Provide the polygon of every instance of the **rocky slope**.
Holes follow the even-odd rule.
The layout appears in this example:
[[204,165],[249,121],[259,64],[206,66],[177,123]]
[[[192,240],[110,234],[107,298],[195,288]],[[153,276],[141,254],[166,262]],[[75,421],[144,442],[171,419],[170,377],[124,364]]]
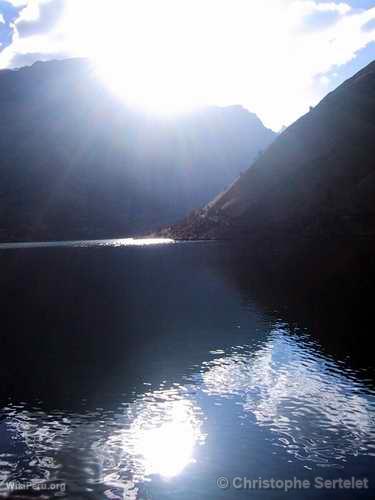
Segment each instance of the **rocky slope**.
[[113,96],[96,76],[93,68],[85,60],[68,60],[34,64],[26,69],[0,71],[0,240],[61,239],[106,237],[132,235],[161,225],[175,222],[194,207],[203,205],[248,167],[254,157],[271,143],[276,135],[265,127],[255,115],[238,106],[223,108],[208,108],[188,114],[167,118],[151,116],[126,107],[123,102]]
[[351,266],[358,267],[364,262],[368,263],[375,244],[375,61],[326,97],[321,103],[283,132],[254,164],[231,186],[203,209],[195,211],[181,223],[163,232],[178,239],[233,239],[245,241],[262,262],[266,261],[270,268],[284,268],[287,272],[298,269],[301,275],[340,271]]

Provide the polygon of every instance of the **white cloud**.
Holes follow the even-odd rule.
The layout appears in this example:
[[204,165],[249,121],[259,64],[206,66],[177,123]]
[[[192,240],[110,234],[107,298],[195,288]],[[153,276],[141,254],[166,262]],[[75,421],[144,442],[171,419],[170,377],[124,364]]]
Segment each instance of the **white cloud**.
[[341,3],[337,4],[333,2],[327,3],[305,2],[313,4],[315,9],[322,12],[337,12],[342,15],[344,15],[351,11],[352,9],[350,5],[346,3]]
[[27,3],[23,2],[21,4],[22,8],[19,16],[17,20],[16,19],[16,24],[20,24],[24,22],[28,22],[31,23],[36,22],[39,20],[42,13],[42,9],[47,5],[55,6],[57,9],[62,2],[63,4],[65,0],[28,0]]
[[[37,26],[43,13],[42,4],[58,2],[64,0],[30,0],[15,23],[13,43],[0,53],[0,67],[10,67],[20,61],[52,57],[58,54],[73,56],[89,55],[106,64],[106,71],[112,74],[112,81],[118,81],[121,75],[128,92],[136,99],[143,98],[149,92],[159,93],[160,102],[168,101],[173,93],[175,100],[224,105],[240,103],[257,113],[267,125],[277,129],[292,122],[320,100],[327,91],[331,73],[354,58],[357,52],[375,40],[375,29],[361,29],[375,18],[375,8],[364,10],[353,8],[349,3],[324,2],[308,0],[203,0],[106,0],[104,9],[102,0],[65,0],[65,13],[60,22],[49,31],[20,37],[21,25]],[[329,23],[312,30],[306,29],[305,20],[309,16],[334,14]],[[25,5],[24,1],[12,0],[19,6]]]
[[5,24],[5,20],[3,15],[0,13],[0,24]]
[[12,5],[17,8],[26,6],[28,2],[28,0],[8,0],[6,1]]

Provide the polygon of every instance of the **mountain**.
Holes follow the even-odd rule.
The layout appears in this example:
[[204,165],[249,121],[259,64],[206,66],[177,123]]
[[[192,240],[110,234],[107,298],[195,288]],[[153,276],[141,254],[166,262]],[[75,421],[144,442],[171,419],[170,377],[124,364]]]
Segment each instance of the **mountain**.
[[0,198],[1,202],[0,241],[110,237],[131,235],[176,221],[195,207],[203,205],[248,167],[255,157],[272,142],[277,134],[265,128],[257,117],[240,106],[222,108],[211,107],[173,117],[157,117],[132,109],[111,93],[95,74],[95,70],[86,60],[75,59],[40,63],[22,69],[0,71]]
[[179,239],[225,239],[242,240],[271,270],[282,269],[286,274],[295,273],[301,281],[308,275],[313,279],[328,273],[338,275],[350,268],[360,268],[363,263],[369,264],[375,244],[375,61],[324,98],[321,103],[283,132],[246,172],[224,192],[202,209],[196,211],[180,223],[163,232]]

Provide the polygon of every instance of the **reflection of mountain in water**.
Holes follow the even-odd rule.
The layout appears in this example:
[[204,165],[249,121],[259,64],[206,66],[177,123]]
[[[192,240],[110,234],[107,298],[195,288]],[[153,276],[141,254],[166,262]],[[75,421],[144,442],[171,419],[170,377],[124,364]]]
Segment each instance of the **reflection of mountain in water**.
[[[203,423],[216,418],[211,400],[220,397],[229,414],[233,399],[240,398],[242,417],[253,415],[255,428],[263,428],[270,432],[268,439],[284,453],[288,453],[291,459],[304,462],[307,469],[314,466],[341,467],[355,456],[375,457],[375,395],[357,377],[356,372],[346,369],[342,364],[321,355],[317,345],[304,336],[294,337],[285,327],[278,325],[270,335],[249,345],[235,347],[228,352],[218,350],[211,353],[216,359],[203,363],[185,385],[172,385],[140,394],[131,401],[122,403],[115,409],[100,409],[82,414],[54,413],[10,407],[5,410],[5,426],[23,456],[21,461],[9,452],[0,456],[3,464],[1,480],[8,480],[16,474],[19,480],[27,478],[31,470],[35,481],[69,481],[69,487],[81,492],[93,485],[106,491],[131,491],[137,499],[137,486],[153,474],[167,479],[175,478],[190,464],[194,462],[197,447],[205,442]],[[251,419],[247,419],[248,425],[253,426]],[[200,408],[203,401],[205,413]]]
[[244,411],[254,415],[258,425],[266,427],[277,434],[277,444],[298,459],[324,466],[340,466],[345,462],[348,455],[366,454],[375,457],[375,439],[374,394],[369,394],[357,380],[347,371],[343,372],[342,367],[334,361],[321,356],[310,340],[295,339],[287,335],[285,330],[281,328],[274,331],[271,339],[255,352],[249,349],[237,349],[232,354],[209,363],[206,370],[203,374],[204,388],[209,395],[232,396],[241,396]]
[[[338,303],[340,311],[328,307],[328,327],[321,309],[314,311],[309,301],[307,307],[316,323],[312,328],[299,309],[285,307],[268,280],[259,285],[234,252],[226,244],[191,243],[141,248],[103,247],[79,248],[30,248],[2,252],[3,325],[0,336],[5,355],[1,365],[0,456],[0,480],[35,479],[45,483],[66,482],[69,496],[77,498],[125,498],[160,498],[212,500],[219,497],[215,479],[224,473],[239,476],[312,477],[318,474],[327,477],[371,476],[375,452],[374,400],[372,359],[367,359],[361,345],[358,362],[347,361],[342,318],[343,302]],[[346,327],[358,346],[358,317],[363,322],[363,309],[356,317],[356,330]],[[248,491],[241,492],[237,498],[248,500]],[[299,491],[287,499],[300,500]],[[331,497],[345,499],[339,491]],[[371,490],[365,498],[373,498]]]

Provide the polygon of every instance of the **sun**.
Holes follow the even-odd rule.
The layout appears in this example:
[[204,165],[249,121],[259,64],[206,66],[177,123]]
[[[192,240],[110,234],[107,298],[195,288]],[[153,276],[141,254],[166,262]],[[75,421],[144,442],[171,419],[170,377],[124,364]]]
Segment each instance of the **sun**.
[[[187,111],[207,104],[206,86],[201,77],[203,68],[206,63],[203,49],[206,44],[202,43],[196,11],[191,5],[170,0],[162,0],[158,2],[143,0],[132,1],[107,0],[103,15],[103,4],[93,0],[88,18],[87,7],[80,2],[69,4],[65,14],[64,24],[69,27],[69,37],[75,47],[79,47],[82,54],[87,56],[93,61],[96,72],[115,94],[121,97],[128,104],[159,113],[175,113]],[[108,15],[108,22],[104,21]]]
[[105,57],[101,58],[95,57],[93,61],[97,75],[111,90],[115,94],[130,106],[134,106],[153,113],[162,114],[175,114],[189,111],[200,106],[201,101],[197,95],[192,92],[194,86],[192,80],[186,75],[173,71],[175,65],[162,57],[153,59],[147,56],[132,64],[128,59],[125,64],[119,64],[118,59]]

